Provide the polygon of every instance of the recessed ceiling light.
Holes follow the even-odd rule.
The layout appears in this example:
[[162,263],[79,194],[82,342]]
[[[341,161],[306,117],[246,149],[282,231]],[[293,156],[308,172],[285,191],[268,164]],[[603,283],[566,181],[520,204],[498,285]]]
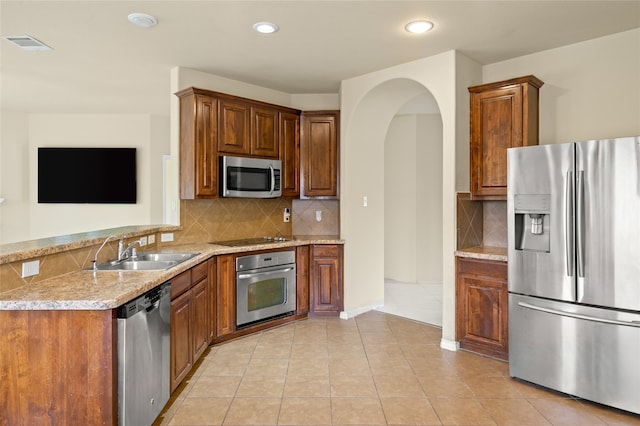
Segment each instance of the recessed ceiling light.
[[412,21],[405,25],[405,31],[412,33],[423,33],[428,31],[432,29],[434,25],[432,22],[424,20],[418,20],[416,21]]
[[133,13],[128,15],[128,20],[132,23],[140,27],[149,28],[154,26],[158,23],[156,18],[148,14],[142,13]]
[[279,28],[276,24],[268,22],[258,22],[253,25],[253,29],[258,32],[266,34],[277,32]]

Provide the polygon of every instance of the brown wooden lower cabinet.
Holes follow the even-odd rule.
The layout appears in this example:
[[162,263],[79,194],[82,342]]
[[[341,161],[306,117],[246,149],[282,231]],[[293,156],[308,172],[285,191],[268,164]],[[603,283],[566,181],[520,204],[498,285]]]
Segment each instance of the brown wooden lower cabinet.
[[115,310],[87,311],[0,311],[0,425],[117,425],[117,331]]
[[190,371],[194,364],[206,349],[210,341],[210,324],[209,309],[210,303],[209,266],[208,262],[204,262],[177,276],[172,279],[171,324],[170,336],[171,344],[170,369],[170,388],[172,393]]
[[308,315],[310,308],[309,281],[309,246],[301,246],[296,248],[296,306],[296,315]]
[[456,325],[457,339],[460,343],[460,348],[501,359],[508,360],[508,298],[507,275],[507,262],[484,260],[456,257]]
[[310,311],[315,314],[324,315],[338,315],[343,309],[343,246],[330,244],[328,245],[312,245],[310,249]]
[[236,301],[235,282],[235,264],[234,255],[222,255],[217,257],[216,309],[216,314],[217,318],[216,325],[216,337],[218,338],[235,332],[236,313],[235,306]]

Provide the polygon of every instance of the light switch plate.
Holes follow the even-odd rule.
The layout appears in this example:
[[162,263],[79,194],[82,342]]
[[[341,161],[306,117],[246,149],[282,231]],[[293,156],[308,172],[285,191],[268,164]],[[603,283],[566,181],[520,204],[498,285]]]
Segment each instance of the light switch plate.
[[39,260],[34,260],[36,261],[26,262],[22,263],[22,278],[25,278],[31,276],[38,275],[39,273]]
[[173,233],[161,233],[161,242],[170,242],[174,241],[174,237]]

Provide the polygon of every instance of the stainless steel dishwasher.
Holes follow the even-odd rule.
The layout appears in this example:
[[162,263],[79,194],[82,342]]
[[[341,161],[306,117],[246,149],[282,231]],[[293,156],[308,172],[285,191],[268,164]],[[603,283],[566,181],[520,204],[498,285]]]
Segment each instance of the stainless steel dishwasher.
[[134,300],[119,307],[117,312],[118,344],[118,424],[122,426],[146,426],[152,424],[168,401],[170,394],[170,283],[166,282],[151,290]]

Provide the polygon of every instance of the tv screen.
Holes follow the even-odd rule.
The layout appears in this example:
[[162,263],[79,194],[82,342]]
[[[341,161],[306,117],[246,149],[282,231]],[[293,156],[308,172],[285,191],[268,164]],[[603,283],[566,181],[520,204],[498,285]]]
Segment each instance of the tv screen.
[[135,204],[137,192],[136,183],[136,148],[62,148],[38,147],[38,203],[76,203]]

